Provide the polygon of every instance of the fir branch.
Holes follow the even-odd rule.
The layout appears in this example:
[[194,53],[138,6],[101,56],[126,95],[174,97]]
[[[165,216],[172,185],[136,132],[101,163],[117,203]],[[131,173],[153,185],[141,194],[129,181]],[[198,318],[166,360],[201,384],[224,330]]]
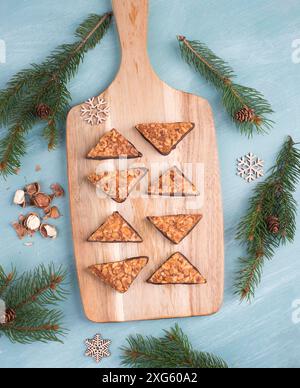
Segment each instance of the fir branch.
[[43,134],[44,138],[47,139],[48,143],[48,147],[49,151],[54,150],[56,147],[58,143],[58,131],[55,119],[50,119],[47,125],[44,129]]
[[13,78],[9,81],[6,89],[0,91],[0,126],[4,126],[8,125],[10,108],[14,106],[23,94],[22,93],[24,88],[29,88],[35,77],[35,72],[34,68],[30,69],[26,69],[21,71],[12,77]]
[[71,97],[66,85],[77,73],[79,66],[87,52],[92,49],[101,41],[111,24],[112,14],[108,13],[103,15],[90,15],[78,28],[75,34],[76,42],[59,46],[41,65],[32,65],[30,69],[23,70],[13,77],[5,90],[0,91],[0,125],[8,128],[6,135],[0,141],[0,172],[4,177],[15,172],[21,167],[21,159],[26,153],[26,135],[39,120],[44,120],[38,117],[36,110],[40,103],[49,106],[51,113],[47,119],[47,125],[44,131],[44,136],[47,140],[49,150],[53,149],[57,145],[59,124],[64,119],[69,108]]
[[14,343],[28,344],[34,342],[50,342],[50,341],[63,343],[60,337],[66,335],[66,330],[61,327],[62,313],[58,311],[43,309],[36,306],[33,308],[27,309],[18,314],[15,322],[11,324],[0,325],[0,334],[2,332]]
[[61,341],[60,337],[66,333],[66,330],[61,327],[62,313],[54,309],[49,310],[46,306],[54,306],[59,302],[64,300],[67,294],[64,286],[66,278],[66,273],[61,267],[55,268],[53,264],[48,267],[41,265],[34,270],[25,273],[18,279],[15,270],[7,275],[1,267],[0,270],[0,286],[5,287],[5,292],[1,294],[6,306],[6,311],[13,312],[13,318],[0,325],[0,334],[6,335],[12,342],[29,343],[36,341],[46,342],[49,341]]
[[18,282],[11,291],[9,296],[6,297],[6,302],[9,307],[14,309],[17,313],[21,309],[31,304],[46,305],[52,304],[53,305],[65,299],[67,293],[62,285],[65,281],[66,275],[65,271],[60,267],[56,269],[53,265],[46,267],[41,265],[33,271],[30,271],[23,275],[18,281]]
[[[267,116],[273,112],[271,106],[261,93],[252,88],[246,87],[233,82],[233,80],[236,76],[232,68],[223,60],[216,55],[204,44],[198,41],[190,41],[183,36],[178,36],[180,48],[183,59],[205,78],[208,82],[212,83],[221,94],[223,103],[230,116],[242,133],[252,137],[253,132],[262,133],[268,132],[272,127],[273,122]],[[245,117],[245,110],[247,114]]]
[[190,368],[213,369],[219,369],[228,368],[225,362],[220,358],[210,354],[193,350],[192,346],[188,338],[183,332],[177,324],[175,327],[166,332],[163,338],[145,337],[138,335],[134,337],[130,336],[127,340],[128,346],[121,349],[123,351],[122,364],[125,366],[135,368]]
[[9,274],[7,274],[5,273],[3,268],[0,265],[0,297],[1,299],[9,287],[12,282],[14,282],[16,275],[16,270],[13,268]]
[[[240,296],[241,300],[245,299],[250,302],[254,298],[256,289],[260,284],[264,265],[266,261],[273,259],[276,249],[281,245],[294,241],[296,228],[297,203],[293,196],[294,193],[300,180],[300,151],[291,137],[289,137],[283,146],[277,158],[275,165],[271,168],[269,177],[257,186],[251,199],[248,211],[246,215],[241,221],[238,228],[237,239],[246,247],[247,257],[240,260],[242,268],[238,275],[236,285],[236,294]],[[270,227],[269,223],[270,217],[278,222],[278,231],[274,232]]]

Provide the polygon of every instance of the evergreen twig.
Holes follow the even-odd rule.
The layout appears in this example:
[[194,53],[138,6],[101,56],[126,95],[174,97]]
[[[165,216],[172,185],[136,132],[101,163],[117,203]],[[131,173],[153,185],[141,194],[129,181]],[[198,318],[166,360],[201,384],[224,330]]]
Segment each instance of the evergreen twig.
[[[294,240],[296,229],[296,225],[297,203],[294,198],[293,195],[300,180],[300,151],[291,137],[289,137],[283,146],[277,158],[276,163],[270,171],[269,177],[257,186],[251,199],[248,211],[246,215],[239,224],[237,238],[242,244],[246,246],[247,254],[247,258],[241,258],[241,268],[236,283],[236,294],[240,296],[241,300],[251,301],[255,295],[255,291],[261,281],[263,269],[266,260],[270,260],[274,257],[275,251],[278,247]],[[274,231],[270,230],[269,221],[270,217],[277,219],[278,225],[278,230]]]
[[6,274],[1,266],[0,267],[0,298],[2,298],[5,293],[12,282],[15,280],[16,272],[14,268],[12,270],[9,274]]
[[[189,41],[185,36],[178,36],[182,57],[188,64],[195,68],[195,70],[209,82],[213,84],[222,96],[222,101],[231,118],[243,134],[250,136],[254,135],[255,130],[258,133],[267,133],[272,127],[273,122],[267,116],[273,112],[271,106],[261,93],[254,89],[237,84],[232,80],[236,77],[232,68],[223,60],[215,54],[204,44],[198,41]],[[237,115],[245,110],[247,111],[249,116],[243,120],[238,119]]]
[[13,312],[14,316],[11,321],[0,323],[0,334],[6,335],[12,342],[29,343],[36,341],[46,342],[51,341],[61,342],[61,336],[65,334],[65,329],[61,328],[62,313],[55,309],[48,309],[47,306],[54,306],[59,302],[65,299],[67,293],[64,287],[66,277],[66,273],[61,267],[55,268],[53,264],[48,267],[41,265],[34,270],[25,273],[18,278],[14,269],[8,276],[0,266],[0,289],[5,291],[0,294],[6,305],[6,311]]
[[[21,158],[26,154],[26,135],[39,120],[48,122],[42,135],[47,139],[49,151],[57,146],[59,125],[64,118],[69,108],[71,97],[66,85],[76,73],[87,52],[95,47],[102,39],[111,24],[112,14],[108,13],[103,15],[90,15],[78,28],[75,35],[77,39],[75,43],[60,45],[41,65],[32,65],[30,69],[23,70],[13,77],[5,90],[0,91],[0,125],[8,128],[6,135],[0,141],[0,173],[4,176],[15,173],[20,168]],[[41,103],[49,108],[49,115],[45,118],[40,118],[37,113],[37,108]]]
[[124,366],[136,368],[190,368],[213,369],[218,369],[229,368],[222,359],[211,354],[201,352],[194,350],[188,338],[183,332],[177,324],[175,327],[165,332],[164,336],[160,338],[150,337],[145,337],[138,335],[134,337],[130,336],[127,340],[128,346],[121,349],[123,351],[122,362]]

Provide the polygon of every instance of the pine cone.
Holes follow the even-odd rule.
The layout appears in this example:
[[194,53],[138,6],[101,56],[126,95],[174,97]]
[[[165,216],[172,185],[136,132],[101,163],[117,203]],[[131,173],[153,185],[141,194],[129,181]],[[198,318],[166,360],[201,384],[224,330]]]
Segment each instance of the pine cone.
[[16,312],[12,309],[8,308],[7,310],[6,308],[5,317],[5,324],[8,324],[13,322],[16,318]]
[[274,216],[270,216],[269,218],[268,216],[267,222],[268,228],[270,232],[276,235],[279,233],[280,229],[280,222],[278,217]]
[[46,104],[45,104],[42,103],[37,106],[36,111],[37,116],[43,120],[47,120],[52,113],[52,109]]
[[0,171],[4,171],[6,169],[7,165],[5,162],[1,162],[0,165]]
[[255,118],[255,114],[254,110],[249,108],[250,107],[245,107],[243,108],[235,114],[235,120],[241,122],[241,123],[248,122],[253,122]]

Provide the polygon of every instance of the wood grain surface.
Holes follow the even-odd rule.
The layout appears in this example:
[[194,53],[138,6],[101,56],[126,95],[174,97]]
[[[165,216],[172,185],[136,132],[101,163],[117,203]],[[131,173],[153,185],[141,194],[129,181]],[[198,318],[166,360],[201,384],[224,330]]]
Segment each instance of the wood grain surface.
[[[218,159],[214,123],[211,109],[207,101],[196,96],[174,90],[157,78],[150,64],[147,53],[147,26],[148,0],[113,0],[113,8],[120,36],[122,51],[122,63],[117,77],[108,89],[100,95],[111,107],[110,119],[98,126],[91,126],[81,119],[81,104],[69,112],[67,123],[67,150],[71,214],[76,263],[81,293],[86,316],[93,322],[120,322],[125,321],[208,315],[218,312],[223,298],[224,265],[223,219]],[[147,190],[147,177],[139,187],[139,192],[134,192],[124,204],[118,204],[106,197],[100,196],[86,178],[89,174],[98,170],[120,168],[118,161],[101,162],[86,159],[87,154],[103,134],[115,127],[144,154],[143,158],[128,162],[130,166],[144,166],[150,169],[149,179],[153,180],[158,170],[164,171],[176,164],[195,183],[201,194],[198,198],[148,198],[145,194]],[[87,270],[89,266],[98,263],[116,261],[139,256],[149,256],[149,263],[127,293],[122,296],[92,276]],[[183,285],[157,287],[145,282],[168,257],[177,251],[182,252],[199,270],[207,280],[207,285],[187,286]],[[195,123],[195,128],[168,157],[159,154],[134,128],[136,124],[154,122],[174,122],[190,121]],[[86,240],[114,211],[119,211],[145,240],[142,244],[93,244]],[[147,216],[201,212],[203,219],[194,231],[177,247],[162,236],[147,220]]]

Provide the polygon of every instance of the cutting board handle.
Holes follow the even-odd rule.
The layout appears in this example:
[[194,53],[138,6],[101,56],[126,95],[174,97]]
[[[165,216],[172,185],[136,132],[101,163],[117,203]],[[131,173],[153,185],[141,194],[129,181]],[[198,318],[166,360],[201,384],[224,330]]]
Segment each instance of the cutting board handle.
[[128,71],[128,67],[133,67],[137,70],[139,68],[145,70],[145,67],[151,67],[148,55],[147,48],[148,16],[148,0],[112,0],[113,10],[117,25],[119,34],[122,53],[122,58],[121,69],[125,67]]

